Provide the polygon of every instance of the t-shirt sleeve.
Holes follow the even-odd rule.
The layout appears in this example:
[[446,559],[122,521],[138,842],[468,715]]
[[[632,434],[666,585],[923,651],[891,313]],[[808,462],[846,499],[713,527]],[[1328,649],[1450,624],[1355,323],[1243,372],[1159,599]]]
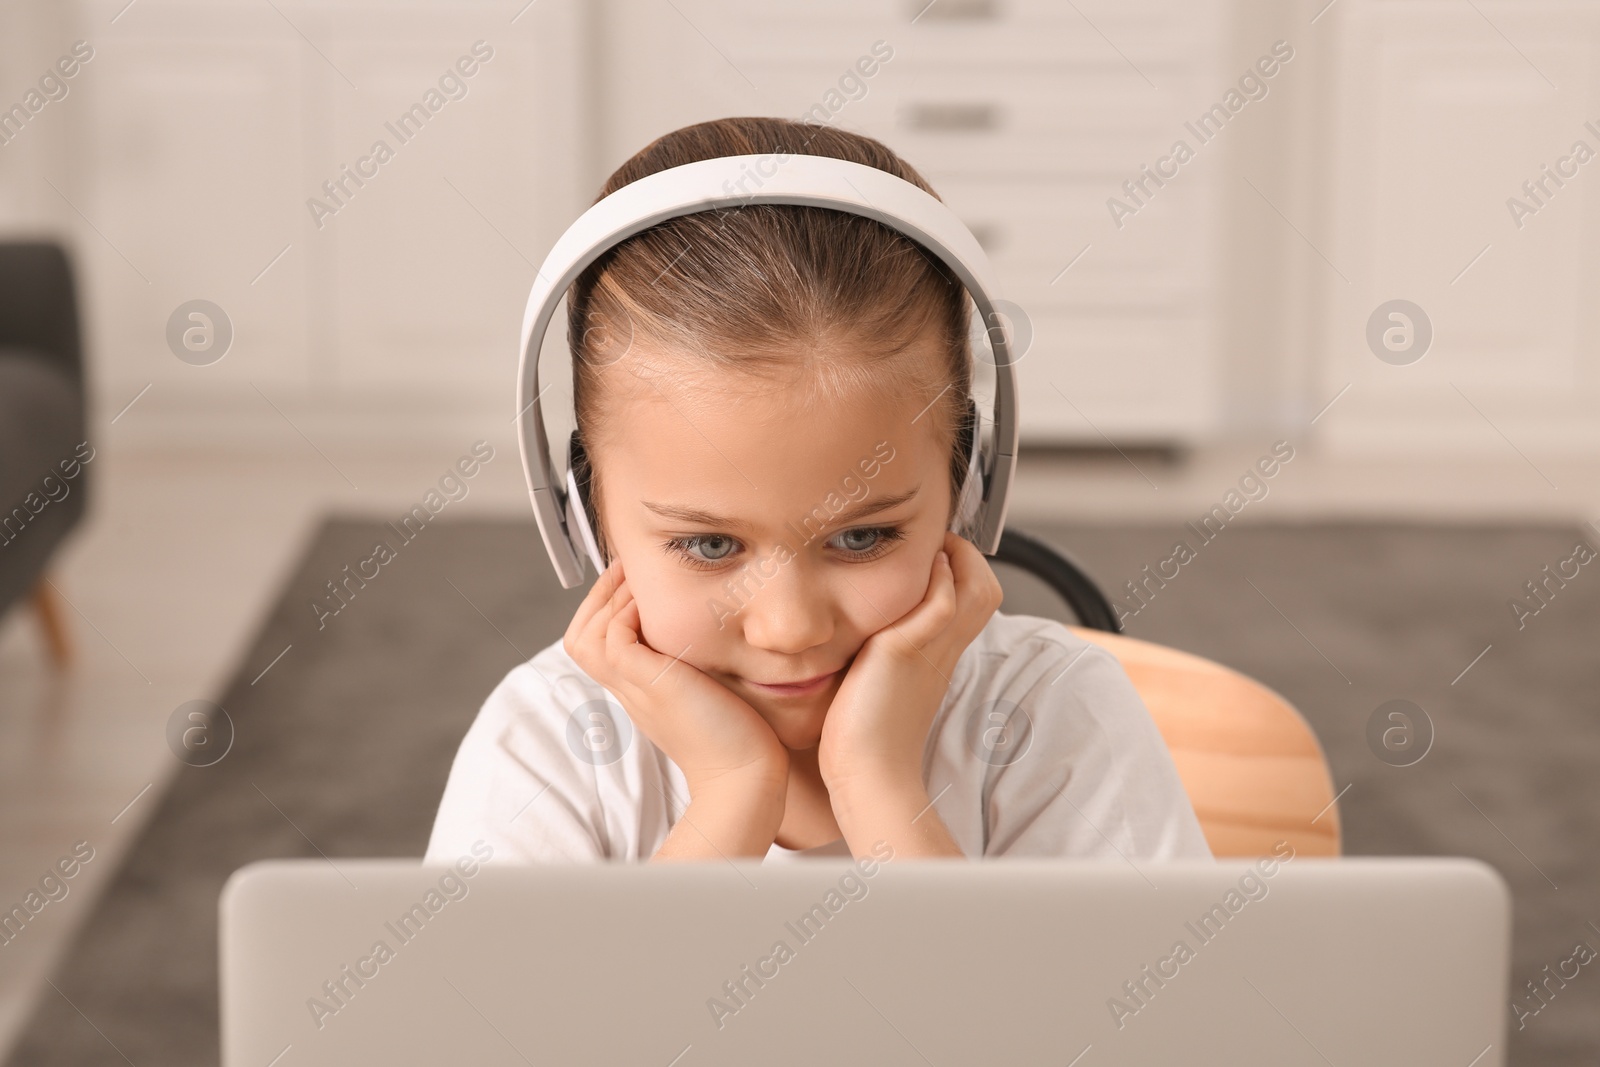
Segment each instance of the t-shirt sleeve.
[[1000,693],[1027,717],[1009,726],[1028,730],[1027,746],[996,771],[987,803],[985,856],[1120,857],[1131,861],[1213,857],[1163,737],[1124,669],[1112,653],[1063,629],[1063,638],[1035,638],[1007,659],[1032,654]]
[[572,680],[540,670],[536,661],[516,666],[491,693],[461,743],[449,773],[423,862],[448,864],[469,853],[472,843],[481,838],[493,846],[495,857],[523,863],[596,861],[610,858],[594,764],[580,760],[567,746],[566,727],[569,710],[584,703]]

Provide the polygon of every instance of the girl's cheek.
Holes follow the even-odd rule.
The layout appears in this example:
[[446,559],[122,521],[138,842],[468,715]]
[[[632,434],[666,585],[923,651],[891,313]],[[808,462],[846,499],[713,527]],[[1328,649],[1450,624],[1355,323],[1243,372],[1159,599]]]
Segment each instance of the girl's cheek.
[[849,614],[858,632],[864,636],[885,628],[891,622],[897,621],[917,606],[926,595],[931,573],[931,559],[925,567],[919,559],[911,559],[909,553],[896,553],[905,557],[883,567],[869,568],[873,573],[853,578],[845,588],[846,603],[850,605]]
[[639,609],[642,638],[649,647],[668,655],[676,655],[695,642],[706,643],[706,636],[715,632],[716,627],[706,603],[707,595],[701,590],[681,588],[669,580],[647,580],[636,589],[630,575],[629,583]]

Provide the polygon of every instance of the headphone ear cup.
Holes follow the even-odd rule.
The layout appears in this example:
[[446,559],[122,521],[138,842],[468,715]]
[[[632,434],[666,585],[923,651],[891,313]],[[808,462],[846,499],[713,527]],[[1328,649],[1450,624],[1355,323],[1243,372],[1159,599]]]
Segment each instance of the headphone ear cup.
[[595,533],[596,521],[587,490],[591,482],[590,464],[577,432],[573,431],[569,438],[566,512],[569,537],[576,530],[589,559],[595,567],[597,575],[604,571],[606,565],[599,550]]

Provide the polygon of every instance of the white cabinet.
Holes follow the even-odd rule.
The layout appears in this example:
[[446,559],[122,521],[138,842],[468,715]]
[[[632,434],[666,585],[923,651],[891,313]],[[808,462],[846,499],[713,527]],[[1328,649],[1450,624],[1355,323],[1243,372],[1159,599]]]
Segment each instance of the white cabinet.
[[[1039,0],[880,0],[805,4],[742,0],[610,0],[602,23],[604,160],[613,167],[657,135],[682,125],[720,116],[757,113],[799,117],[821,103],[837,125],[881,139],[922,173],[987,246],[1005,297],[1021,306],[1032,320],[1034,342],[1019,366],[1024,441],[1088,443],[1193,442],[1217,429],[1215,196],[1218,159],[1197,160],[1119,229],[1106,201],[1185,134],[1183,123],[1214,101],[1237,75],[1220,72],[1228,7],[1221,0],[1124,6],[1080,5],[1093,24],[1069,5]],[[853,75],[853,66],[880,41],[894,54],[868,79]]]
[[[304,447],[263,395],[320,442],[380,432],[379,445],[427,438],[426,421],[454,447],[492,419],[500,427],[513,409],[519,319],[538,261],[587,198],[581,179],[581,11],[573,4],[541,4],[521,14],[486,2],[328,3],[143,0],[116,19],[104,4],[80,5],[97,51],[69,105],[83,109],[84,133],[74,171],[55,177],[102,235],[82,230],[95,376],[106,417],[151,382],[141,407],[161,417],[141,419],[137,407],[117,431],[187,440],[252,432]],[[219,363],[196,367],[176,360],[163,340],[167,317],[178,304],[196,297],[214,301],[233,319],[235,345]]]
[[[1351,386],[1318,427],[1329,449],[1346,454],[1479,455],[1547,467],[1551,458],[1600,449],[1600,346],[1596,340],[1600,158],[1564,164],[1568,178],[1544,178],[1581,141],[1600,154],[1596,81],[1600,71],[1600,10],[1587,3],[1478,0],[1481,12],[1451,3],[1345,0],[1329,14],[1344,45],[1329,83],[1330,124],[1317,146],[1328,183],[1329,211],[1316,239],[1349,282],[1325,270],[1316,278],[1324,309],[1318,333],[1320,392],[1327,398]],[[1363,339],[1368,318],[1379,304],[1398,297],[1415,302],[1430,316],[1434,335],[1430,350],[1417,362],[1395,366],[1374,358]],[[1519,219],[1507,204],[1513,199],[1542,208]],[[1532,199],[1522,186],[1542,180],[1545,188]]]
[[[297,231],[306,115],[300,104],[306,72],[304,45],[270,9],[157,5],[129,12],[93,40],[97,55],[81,74],[85,121],[79,168],[57,179],[95,229],[82,232],[79,248],[86,277],[91,367],[112,415],[147,384],[154,383],[146,399],[168,403],[175,393],[215,395],[254,381],[274,396],[309,381],[312,369],[305,300],[309,259]],[[222,361],[208,367],[189,366],[165,348],[166,318],[181,302],[207,298],[224,309],[234,324],[234,344]],[[254,285],[250,283],[285,245],[299,244]]]

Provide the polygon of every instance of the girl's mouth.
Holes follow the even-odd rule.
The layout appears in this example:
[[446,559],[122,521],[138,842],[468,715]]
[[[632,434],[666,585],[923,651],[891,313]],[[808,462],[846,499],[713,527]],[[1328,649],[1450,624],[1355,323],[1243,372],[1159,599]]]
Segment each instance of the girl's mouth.
[[785,684],[773,685],[746,679],[751,685],[765,692],[778,696],[804,696],[813,694],[826,688],[839,672],[835,671],[797,684]]

